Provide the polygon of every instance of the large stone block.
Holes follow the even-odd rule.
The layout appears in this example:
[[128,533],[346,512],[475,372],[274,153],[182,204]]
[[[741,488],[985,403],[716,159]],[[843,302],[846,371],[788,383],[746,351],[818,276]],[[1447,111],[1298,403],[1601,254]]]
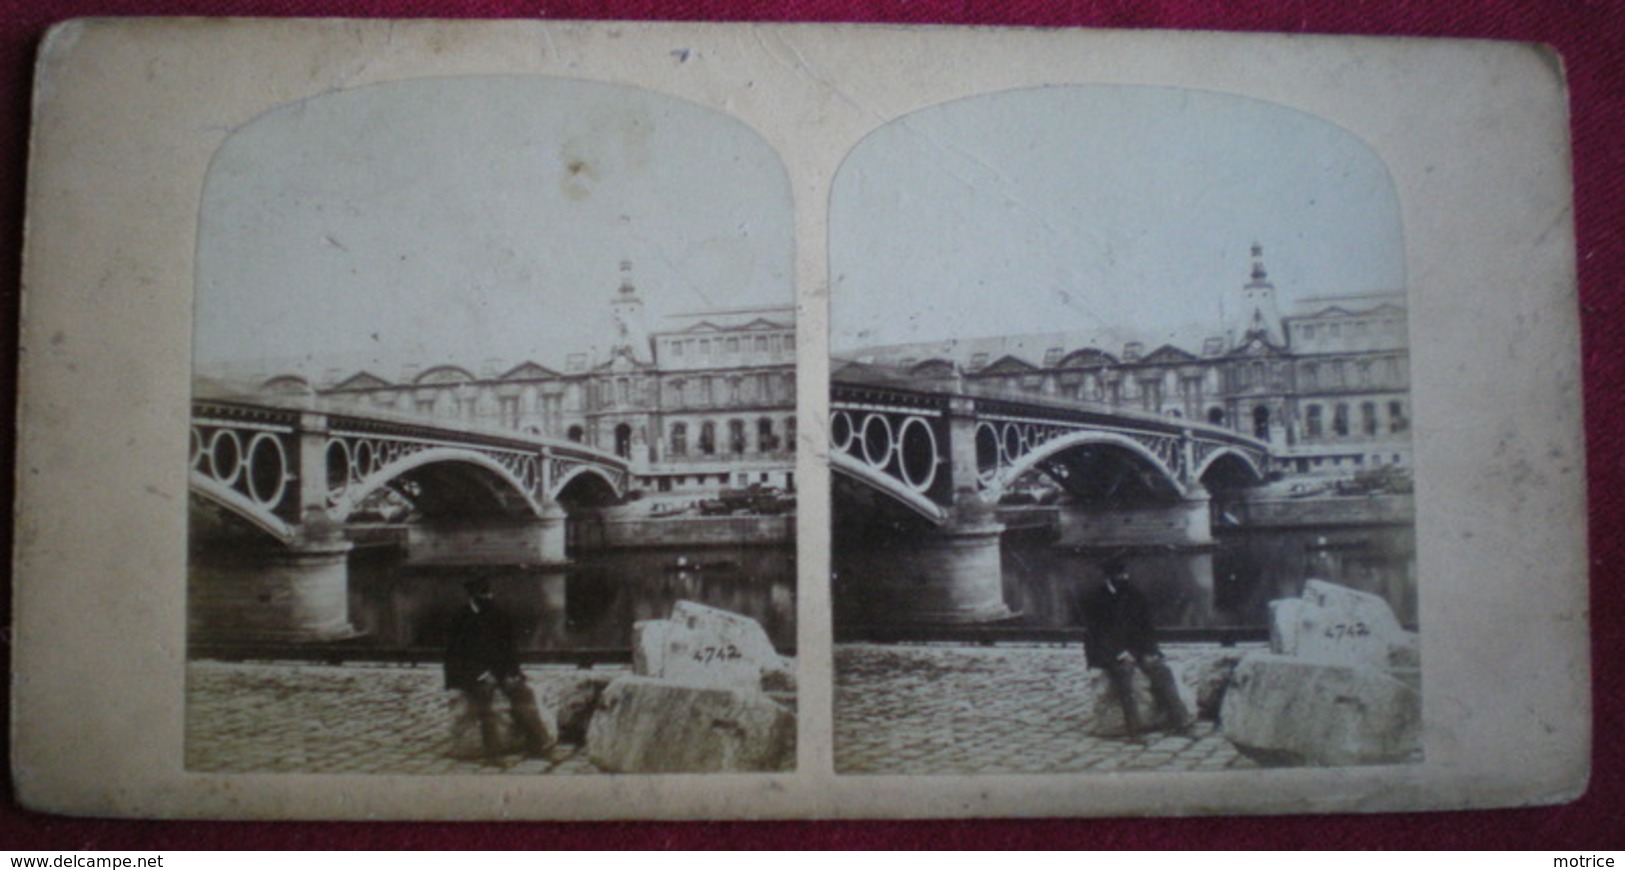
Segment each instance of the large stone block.
[[587,748],[591,762],[602,770],[613,772],[709,772],[789,770],[795,754],[795,718],[790,711],[759,692],[679,684],[644,677],[626,676],[613,681],[605,690],[588,727]]
[[760,624],[744,616],[687,601],[674,604],[671,619],[638,622],[634,627],[633,674],[688,684],[756,691],[762,690],[764,677],[770,677],[775,686],[784,685],[789,665],[775,650]]
[[675,603],[672,610],[671,621],[699,634],[715,638],[718,642],[735,646],[745,658],[765,663],[777,664],[779,657],[765,631],[756,620],[721,609],[683,600]]
[[1271,649],[1274,653],[1322,663],[1387,668],[1414,660],[1415,636],[1403,630],[1386,601],[1378,596],[1318,580],[1309,580],[1300,599],[1285,599],[1271,602]]
[[1408,685],[1373,667],[1333,665],[1265,653],[1248,654],[1237,666],[1221,708],[1223,734],[1244,754],[1264,764],[1337,765],[1403,762],[1420,749],[1421,696]]
[[[1092,700],[1092,735],[1100,737],[1121,737],[1128,733],[1126,718],[1116,691],[1104,670],[1091,669],[1085,695]],[[1142,720],[1148,728],[1157,728],[1172,724],[1163,720],[1151,692],[1149,678],[1137,669],[1133,676],[1133,688]],[[1196,716],[1198,709],[1198,697],[1193,669],[1185,662],[1167,661],[1181,700],[1188,716]]]

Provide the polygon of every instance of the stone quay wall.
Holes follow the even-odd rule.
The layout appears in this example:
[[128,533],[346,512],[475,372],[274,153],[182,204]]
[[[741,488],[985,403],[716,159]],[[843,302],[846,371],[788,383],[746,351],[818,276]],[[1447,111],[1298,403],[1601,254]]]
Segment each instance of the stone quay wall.
[[1244,526],[1276,528],[1414,523],[1414,500],[1410,495],[1374,495],[1370,496],[1340,496],[1319,498],[1250,500],[1230,510],[1245,512],[1241,518]]
[[592,535],[590,541],[584,541],[587,549],[687,546],[727,546],[787,544],[795,541],[795,514],[782,515],[619,519],[605,519],[602,524],[602,536]]

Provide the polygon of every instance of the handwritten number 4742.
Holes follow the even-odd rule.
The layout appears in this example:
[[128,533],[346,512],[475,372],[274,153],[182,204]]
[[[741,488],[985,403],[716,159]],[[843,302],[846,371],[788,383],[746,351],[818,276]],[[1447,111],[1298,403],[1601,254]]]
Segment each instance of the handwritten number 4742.
[[735,644],[726,644],[719,647],[714,645],[699,648],[694,651],[692,658],[697,661],[707,664],[717,661],[734,660],[742,658],[742,654]]
[[1334,640],[1340,640],[1346,637],[1362,637],[1367,636],[1372,632],[1364,622],[1357,622],[1351,625],[1340,623],[1327,627],[1324,636]]

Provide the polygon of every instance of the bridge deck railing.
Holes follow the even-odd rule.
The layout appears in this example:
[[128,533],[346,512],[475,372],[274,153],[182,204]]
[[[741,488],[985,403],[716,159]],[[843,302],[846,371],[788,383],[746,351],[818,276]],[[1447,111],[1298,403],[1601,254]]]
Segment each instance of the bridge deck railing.
[[293,423],[303,413],[325,414],[330,428],[359,434],[428,437],[456,443],[535,451],[547,450],[556,456],[594,461],[625,467],[628,461],[612,452],[565,439],[460,421],[452,422],[394,410],[337,406],[303,400],[197,398],[193,400],[193,416],[219,417],[223,415],[270,416]]
[[[855,378],[836,378],[831,381],[832,398],[839,403],[838,393],[843,390],[916,395],[920,397],[946,397],[960,395],[992,403],[1006,403],[1026,409],[1036,409],[1057,413],[1069,421],[1084,422],[1134,423],[1136,427],[1166,434],[1189,434],[1228,442],[1266,452],[1271,449],[1268,443],[1254,437],[1223,426],[1188,418],[1171,418],[1161,414],[1119,406],[1096,400],[1040,395],[971,382],[952,387],[940,381],[933,384],[921,384],[917,379],[913,382],[900,377]],[[997,412],[996,404],[987,409]]]

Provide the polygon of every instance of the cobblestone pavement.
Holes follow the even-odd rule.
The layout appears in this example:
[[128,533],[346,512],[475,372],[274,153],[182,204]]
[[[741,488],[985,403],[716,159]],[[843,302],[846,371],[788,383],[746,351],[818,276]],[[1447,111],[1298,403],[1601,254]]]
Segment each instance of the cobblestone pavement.
[[[836,678],[834,731],[836,770],[841,773],[1052,773],[1124,770],[1204,770],[1253,766],[1204,720],[1187,736],[1150,735],[1145,744],[1094,736],[1081,652],[1076,647],[839,645],[835,652]],[[254,772],[529,775],[598,773],[581,745],[562,743],[546,759],[509,758],[501,768],[450,757],[451,695],[442,689],[440,666],[252,664],[201,661],[188,664],[185,755],[188,770],[203,772]],[[573,667],[529,667],[524,670],[541,698],[582,673]],[[625,666],[595,668],[610,676],[628,672]],[[1171,660],[1181,657],[1178,646],[1167,647]]]
[[[512,755],[502,768],[451,758],[451,694],[443,689],[441,666],[336,666],[293,664],[244,664],[200,661],[188,664],[185,751],[187,769],[202,772],[254,772],[444,774],[596,774],[582,746],[561,743],[547,759],[525,759]],[[536,667],[524,671],[541,698],[579,671],[572,667]],[[616,675],[627,672],[626,667],[601,667],[593,670]]]
[[[1049,773],[1132,770],[1201,770],[1254,767],[1254,762],[1239,755],[1208,720],[1198,723],[1189,736],[1148,735],[1145,744],[1091,736],[1091,703],[1085,691],[1087,673],[1078,647],[999,647],[842,645],[835,648],[835,760],[838,773]],[[1180,648],[1170,645],[1165,650],[1172,661],[1181,657]]]

